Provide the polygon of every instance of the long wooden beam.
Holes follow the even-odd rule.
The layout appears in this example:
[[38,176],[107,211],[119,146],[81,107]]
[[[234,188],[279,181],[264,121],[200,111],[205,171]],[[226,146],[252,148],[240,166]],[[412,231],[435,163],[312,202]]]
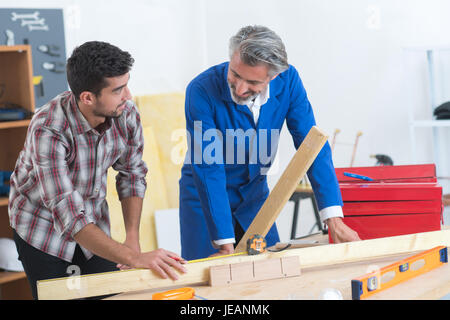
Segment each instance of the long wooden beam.
[[313,126],[298,149],[280,178],[242,238],[236,247],[235,252],[242,252],[247,250],[247,240],[253,235],[258,234],[265,237],[277,218],[279,214],[312,164],[329,137],[317,127]]
[[282,257],[298,256],[300,261],[300,268],[304,268],[352,262],[378,258],[398,254],[406,254],[429,249],[441,245],[450,246],[450,229],[438,231],[352,242],[286,250],[274,253],[270,252],[253,256],[241,255],[187,264],[187,274],[180,275],[180,279],[176,281],[161,278],[151,271],[146,269],[136,269],[97,274],[38,281],[37,286],[39,299],[51,300],[56,299],[72,299],[134,291],[205,283],[209,282],[209,268],[213,266]]

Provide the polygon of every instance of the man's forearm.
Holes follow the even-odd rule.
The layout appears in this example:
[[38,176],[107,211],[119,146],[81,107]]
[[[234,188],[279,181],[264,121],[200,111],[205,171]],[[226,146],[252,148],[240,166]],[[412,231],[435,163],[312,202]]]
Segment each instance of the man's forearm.
[[133,265],[133,262],[139,254],[128,247],[119,243],[111,238],[93,223],[87,225],[74,235],[75,241],[96,255],[116,263],[127,265]]
[[151,269],[164,278],[170,277],[174,280],[178,280],[178,275],[174,269],[184,273],[188,271],[181,264],[187,263],[175,253],[161,249],[156,250],[144,253],[140,253],[112,239],[93,223],[87,225],[74,235],[75,241],[98,256],[116,263],[134,268],[146,268]]
[[121,200],[122,209],[124,220],[124,224],[126,233],[126,237],[131,240],[139,241],[139,228],[143,203],[143,199],[138,197],[129,197]]

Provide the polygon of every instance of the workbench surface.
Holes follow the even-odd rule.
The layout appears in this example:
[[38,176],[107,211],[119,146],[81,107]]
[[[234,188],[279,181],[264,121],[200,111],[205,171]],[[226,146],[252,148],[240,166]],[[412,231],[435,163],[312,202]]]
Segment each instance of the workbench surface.
[[[296,277],[261,281],[255,282],[212,287],[206,284],[202,285],[192,285],[197,295],[210,300],[316,300],[323,299],[323,290],[332,289],[339,290],[344,300],[351,299],[351,280],[355,278],[415,254],[398,255],[372,260],[302,269],[302,274]],[[419,299],[439,299],[450,293],[450,265],[445,265],[390,288],[375,294],[367,299],[393,300],[398,299],[406,300]],[[168,290],[164,288],[163,289],[124,293],[108,298],[114,300],[142,300],[151,299],[153,293]]]

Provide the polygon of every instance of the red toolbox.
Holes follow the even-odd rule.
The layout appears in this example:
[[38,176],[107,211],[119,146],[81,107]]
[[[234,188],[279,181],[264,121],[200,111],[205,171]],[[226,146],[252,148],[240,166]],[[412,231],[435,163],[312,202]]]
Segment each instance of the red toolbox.
[[[437,182],[434,163],[424,165],[386,166],[365,167],[335,168],[343,200],[344,223],[357,232],[362,240],[400,235],[423,232],[441,230],[441,225],[443,208],[442,203],[442,188]],[[359,178],[355,178],[354,174],[373,179],[368,181]],[[347,176],[343,172],[352,174],[352,178]]]
[[345,172],[366,176],[371,178],[375,181],[369,183],[385,182],[385,183],[389,182],[393,183],[400,182],[437,182],[436,173],[436,168],[434,164],[422,164],[420,165],[409,165],[387,166],[358,167],[340,168],[335,169],[339,183],[362,183],[361,179],[350,177],[344,175]]

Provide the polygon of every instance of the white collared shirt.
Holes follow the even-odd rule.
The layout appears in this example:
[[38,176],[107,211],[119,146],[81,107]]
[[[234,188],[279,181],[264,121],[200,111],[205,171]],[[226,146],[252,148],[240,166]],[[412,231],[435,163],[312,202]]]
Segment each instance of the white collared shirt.
[[270,97],[270,87],[269,83],[254,100],[250,101],[247,105],[250,110],[253,114],[255,125],[257,125],[259,119],[260,111],[261,106],[262,106],[267,102]]

